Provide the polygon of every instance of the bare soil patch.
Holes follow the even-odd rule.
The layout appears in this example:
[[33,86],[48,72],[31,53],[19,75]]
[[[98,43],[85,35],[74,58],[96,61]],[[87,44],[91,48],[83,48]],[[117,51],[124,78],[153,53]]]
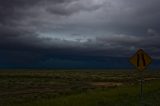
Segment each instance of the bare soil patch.
[[122,83],[118,82],[92,82],[91,85],[97,87],[107,88],[112,87],[117,87],[123,85]]

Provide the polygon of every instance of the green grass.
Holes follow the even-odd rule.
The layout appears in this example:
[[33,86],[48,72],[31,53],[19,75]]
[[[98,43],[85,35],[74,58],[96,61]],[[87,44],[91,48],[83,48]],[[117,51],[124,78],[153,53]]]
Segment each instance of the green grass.
[[[21,105],[22,106],[141,106],[140,101],[139,90],[139,86],[122,86],[122,87],[106,89],[98,89],[90,91],[84,93],[67,96],[59,97],[60,98],[50,99],[48,100],[44,99],[40,101],[36,101],[29,103]],[[145,106],[160,106],[160,85],[159,81],[155,81],[157,82],[151,82],[147,84],[145,84],[144,89],[144,97],[143,102]]]
[[[140,99],[139,95],[140,87],[138,79],[139,79],[139,74],[135,71],[131,71],[123,70],[119,71],[109,70],[69,70],[0,70],[0,106],[140,106]],[[146,71],[144,74],[145,81],[144,86],[144,101],[145,106],[160,106],[160,72],[156,71],[152,72],[153,71]],[[122,83],[122,86],[96,86],[91,84],[93,83],[100,82]]]

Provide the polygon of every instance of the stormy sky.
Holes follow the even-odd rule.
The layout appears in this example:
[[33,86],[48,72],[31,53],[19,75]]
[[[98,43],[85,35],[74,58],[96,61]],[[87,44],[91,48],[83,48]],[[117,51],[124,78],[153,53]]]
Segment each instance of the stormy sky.
[[137,49],[141,48],[148,52],[156,62],[153,64],[159,66],[160,52],[160,20],[160,0],[0,0],[0,67],[48,67],[63,68],[96,67],[102,68],[109,67],[113,68],[120,67],[125,67],[129,66],[128,59],[130,57],[137,51]]

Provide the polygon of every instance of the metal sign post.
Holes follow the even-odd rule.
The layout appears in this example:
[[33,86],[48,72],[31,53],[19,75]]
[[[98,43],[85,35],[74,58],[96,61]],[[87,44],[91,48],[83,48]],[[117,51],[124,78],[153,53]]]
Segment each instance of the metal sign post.
[[143,106],[143,72],[141,72],[140,75],[140,93],[141,105]]
[[143,106],[143,81],[144,83],[143,79],[144,80],[143,76],[143,72],[146,68],[152,61],[151,57],[141,49],[139,49],[130,59],[130,63],[133,64],[140,73],[140,92],[141,106]]

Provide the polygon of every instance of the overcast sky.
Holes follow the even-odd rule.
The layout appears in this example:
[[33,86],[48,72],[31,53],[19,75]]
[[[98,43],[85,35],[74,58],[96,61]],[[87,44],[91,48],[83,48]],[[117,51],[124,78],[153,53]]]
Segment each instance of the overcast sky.
[[[59,65],[58,67],[82,66],[88,66],[88,61],[94,64],[101,64],[105,65],[104,58],[114,57],[113,61],[116,61],[116,59],[128,57],[132,56],[136,52],[138,48],[142,48],[152,56],[153,58],[158,59],[160,58],[160,34],[160,20],[160,0],[0,0],[0,59],[1,66],[36,66],[49,64],[55,66]],[[117,64],[112,62],[106,64]],[[107,60],[108,61],[112,61],[112,60]]]

